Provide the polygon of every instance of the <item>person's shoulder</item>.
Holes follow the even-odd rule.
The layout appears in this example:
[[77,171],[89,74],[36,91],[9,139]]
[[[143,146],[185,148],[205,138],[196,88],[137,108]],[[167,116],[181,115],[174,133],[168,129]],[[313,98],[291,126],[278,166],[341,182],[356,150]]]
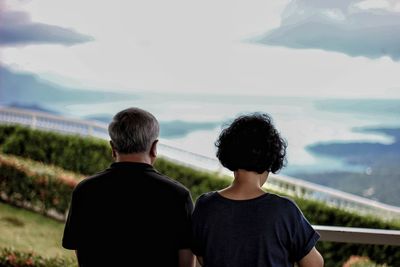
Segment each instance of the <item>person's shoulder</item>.
[[83,191],[85,191],[89,189],[98,183],[98,181],[102,179],[102,177],[107,176],[109,172],[109,168],[104,170],[87,177],[82,180],[75,186],[74,191],[76,193]]
[[276,195],[278,194],[269,193],[269,197],[270,201],[274,202],[274,206],[278,206],[281,209],[287,210],[291,210],[296,211],[294,210],[299,210],[299,208],[295,202],[295,201],[288,197],[284,196]]
[[207,192],[200,195],[196,201],[196,206],[202,205],[206,205],[215,201],[218,196],[216,191],[210,191],[212,192]]
[[179,182],[161,173],[154,169],[153,170],[153,176],[156,180],[157,181],[159,186],[161,186],[165,188],[165,190],[169,190],[185,196],[189,194],[191,194],[190,193],[189,189]]

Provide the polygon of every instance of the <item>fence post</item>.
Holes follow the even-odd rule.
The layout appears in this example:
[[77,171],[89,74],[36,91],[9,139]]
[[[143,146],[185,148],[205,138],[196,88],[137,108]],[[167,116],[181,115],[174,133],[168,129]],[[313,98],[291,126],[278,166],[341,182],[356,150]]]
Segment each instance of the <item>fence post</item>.
[[32,116],[32,120],[31,127],[32,129],[36,129],[37,123],[37,118],[36,114],[33,114]]

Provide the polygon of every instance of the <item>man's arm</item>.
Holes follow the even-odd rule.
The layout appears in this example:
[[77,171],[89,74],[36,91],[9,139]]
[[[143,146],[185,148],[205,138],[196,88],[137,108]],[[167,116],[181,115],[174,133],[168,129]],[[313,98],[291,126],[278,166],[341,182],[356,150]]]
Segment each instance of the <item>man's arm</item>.
[[322,267],[324,266],[324,262],[323,258],[316,248],[314,246],[309,253],[301,259],[298,263],[299,267]]
[[179,267],[194,267],[195,262],[195,258],[191,250],[189,249],[180,249],[179,252]]

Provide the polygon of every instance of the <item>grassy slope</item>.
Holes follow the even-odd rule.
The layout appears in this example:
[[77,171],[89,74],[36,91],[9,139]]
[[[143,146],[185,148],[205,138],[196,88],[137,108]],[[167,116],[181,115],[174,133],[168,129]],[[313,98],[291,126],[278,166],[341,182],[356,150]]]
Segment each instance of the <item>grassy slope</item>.
[[66,250],[61,247],[61,241],[64,224],[35,213],[14,207],[0,202],[0,248],[7,247],[12,247],[20,251],[33,251],[39,255],[46,257],[62,256],[63,257],[74,257],[74,252]]

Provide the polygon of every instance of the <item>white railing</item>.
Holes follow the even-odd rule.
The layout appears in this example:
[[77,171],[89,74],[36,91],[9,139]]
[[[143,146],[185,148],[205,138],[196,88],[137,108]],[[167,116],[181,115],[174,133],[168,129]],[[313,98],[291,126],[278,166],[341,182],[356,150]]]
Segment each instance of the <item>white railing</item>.
[[312,226],[321,236],[320,240],[323,241],[339,242],[350,243],[367,244],[384,245],[389,245],[400,246],[400,230],[391,230],[375,229],[365,228],[343,227],[327,226],[317,225]]
[[[383,218],[388,219],[400,218],[400,207],[396,207],[334,189],[291,177],[280,175],[271,175],[268,180],[266,187],[275,190],[294,196],[298,196],[323,201],[330,205],[359,213],[370,214]],[[14,108],[0,107],[0,123],[7,123],[20,124],[40,129],[87,136],[92,136],[104,139],[109,139],[106,124],[78,119],[73,119],[41,112],[23,110]],[[164,144],[161,141],[159,147],[159,153],[163,156],[185,165],[199,169],[225,174],[233,175],[222,167],[216,159],[194,153]]]
[[369,199],[335,189],[298,179],[281,175],[277,176],[272,174],[268,179],[268,181],[265,187],[295,196],[322,201],[329,205],[340,208],[345,210],[354,211],[358,213],[375,215],[387,219],[400,219],[400,207],[393,206]]

